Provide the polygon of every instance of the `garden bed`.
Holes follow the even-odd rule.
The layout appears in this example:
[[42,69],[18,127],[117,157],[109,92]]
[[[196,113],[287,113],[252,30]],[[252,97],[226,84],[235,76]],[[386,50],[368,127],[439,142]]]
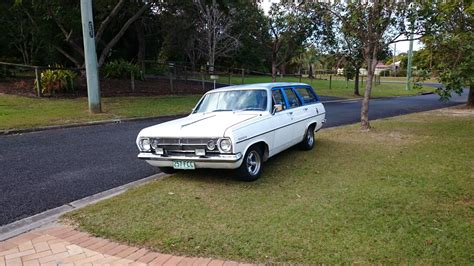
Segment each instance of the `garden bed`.
[[[105,97],[126,96],[145,96],[174,95],[179,94],[183,95],[196,94],[201,94],[213,88],[213,84],[208,82],[204,83],[204,89],[202,82],[191,80],[173,80],[173,89],[171,89],[170,78],[153,77],[145,80],[135,80],[135,90],[132,90],[131,80],[115,79],[101,79],[100,84],[101,96]],[[0,94],[5,94],[26,96],[35,97],[34,82],[33,78],[18,77],[12,78],[0,79]],[[75,82],[76,90],[57,93],[53,95],[46,95],[46,97],[63,98],[74,98],[87,96],[87,89],[86,80],[82,78],[78,78]],[[218,87],[224,85],[216,85]]]

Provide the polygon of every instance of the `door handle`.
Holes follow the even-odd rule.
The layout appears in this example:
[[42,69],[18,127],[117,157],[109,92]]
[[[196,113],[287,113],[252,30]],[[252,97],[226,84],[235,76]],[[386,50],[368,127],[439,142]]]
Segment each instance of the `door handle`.
[[288,112],[289,115],[292,115],[294,113],[292,112]]

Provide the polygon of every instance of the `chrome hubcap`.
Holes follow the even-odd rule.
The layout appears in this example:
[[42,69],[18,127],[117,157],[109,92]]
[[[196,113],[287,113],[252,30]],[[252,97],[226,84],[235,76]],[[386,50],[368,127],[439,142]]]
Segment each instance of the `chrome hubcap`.
[[246,161],[247,168],[249,173],[252,175],[256,175],[259,171],[261,166],[261,162],[260,155],[255,151],[251,151],[248,155]]
[[308,145],[311,146],[312,146],[314,141],[314,137],[312,133],[311,135],[311,131],[310,133],[308,130],[306,138],[307,140]]

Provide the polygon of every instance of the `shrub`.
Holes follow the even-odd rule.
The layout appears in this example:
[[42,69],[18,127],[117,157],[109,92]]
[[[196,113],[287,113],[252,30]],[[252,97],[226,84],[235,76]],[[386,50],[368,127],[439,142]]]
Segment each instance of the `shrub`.
[[384,70],[379,73],[379,77],[380,76],[386,77],[384,76],[390,76],[391,72],[391,70],[387,70],[389,69],[385,70]]
[[121,78],[123,79],[130,78],[132,74],[137,79],[143,79],[142,74],[142,73],[139,66],[135,64],[133,64],[122,59],[118,60],[112,61],[106,64],[103,69],[103,73],[106,78]]
[[407,70],[405,69],[399,69],[398,71],[397,69],[396,76],[399,77],[406,77],[407,73]]
[[[64,91],[73,90],[74,88],[74,79],[78,76],[74,71],[62,69],[47,69],[41,72],[41,81],[42,93],[52,93]],[[61,65],[55,65],[54,68],[61,68]],[[35,91],[37,87],[37,81],[35,81]]]

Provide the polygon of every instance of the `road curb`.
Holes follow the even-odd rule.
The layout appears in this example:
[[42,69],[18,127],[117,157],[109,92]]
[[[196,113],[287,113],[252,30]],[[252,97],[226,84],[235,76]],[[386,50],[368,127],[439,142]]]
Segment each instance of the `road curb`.
[[162,119],[173,119],[183,117],[188,114],[176,114],[178,115],[160,116],[144,117],[132,118],[114,119],[108,120],[94,121],[82,123],[76,123],[63,125],[47,126],[30,128],[22,129],[18,129],[0,130],[0,135],[10,135],[35,132],[51,130],[72,128],[79,127],[83,127],[101,125],[112,124],[116,124],[126,122],[143,121],[147,120]]
[[158,180],[167,174],[159,173],[154,175],[117,187],[86,197],[40,213],[14,222],[0,227],[0,241],[3,241],[21,234],[38,228],[55,221],[62,215],[68,212],[82,208],[86,206],[121,194],[131,188],[137,187],[154,180]]

